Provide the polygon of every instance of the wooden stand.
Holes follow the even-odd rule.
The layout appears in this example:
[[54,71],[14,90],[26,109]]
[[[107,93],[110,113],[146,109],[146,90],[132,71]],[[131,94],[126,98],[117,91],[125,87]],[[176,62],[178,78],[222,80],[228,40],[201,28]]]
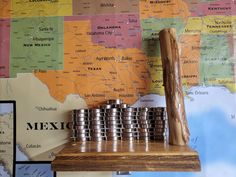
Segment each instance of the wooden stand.
[[124,141],[110,142],[112,141],[94,142],[91,141],[87,142],[80,142],[73,144],[69,144],[57,155],[55,160],[52,163],[52,169],[55,171],[200,171],[200,164],[197,152],[192,150],[186,146],[173,146],[167,145],[162,142],[155,142],[133,141],[135,142]]

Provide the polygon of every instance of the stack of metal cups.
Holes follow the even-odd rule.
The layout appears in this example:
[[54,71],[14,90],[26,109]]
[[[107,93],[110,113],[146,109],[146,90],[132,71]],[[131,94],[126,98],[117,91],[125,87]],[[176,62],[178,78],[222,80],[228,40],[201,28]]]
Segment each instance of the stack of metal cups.
[[153,139],[154,133],[153,134],[154,128],[154,121],[152,119],[152,112],[150,112],[149,108],[143,107],[144,108],[139,108],[138,116],[136,117],[138,117],[139,129],[139,139],[142,140],[148,140]]
[[155,126],[156,111],[156,107],[154,108],[149,108],[148,115],[149,113],[149,124],[150,122],[149,135],[151,140],[155,140],[155,131],[156,129],[155,128],[156,124]]
[[92,142],[93,141],[99,141],[106,140],[106,130],[105,117],[105,113],[104,109],[98,109],[94,108],[96,109],[90,109],[89,115],[90,121],[90,127],[91,133],[90,133]]
[[107,136],[107,140],[113,140],[111,141],[121,140],[122,138],[122,125],[121,116],[120,107],[126,105],[119,99],[115,99],[117,100],[109,100],[106,102],[108,103],[102,106],[106,108],[106,112],[105,116],[107,128],[106,134]]
[[154,138],[155,140],[164,141],[162,140],[166,141],[167,139],[167,134],[168,124],[167,119],[166,112],[164,107],[157,107],[155,108],[151,108],[154,109],[154,116],[153,114],[154,119],[155,123],[154,121],[155,126],[154,131]]
[[132,141],[133,140],[138,139],[139,135],[138,130],[138,124],[136,116],[137,112],[137,108],[134,108],[130,107],[128,108],[123,108],[121,113],[123,126],[124,128],[123,127],[122,137],[124,140],[128,140]]
[[88,109],[80,109],[78,110],[73,110],[72,115],[72,135],[71,137],[73,141],[86,141],[90,140],[90,135],[89,120],[88,116],[89,112]]
[[113,108],[106,110],[106,121],[107,129],[106,136],[107,134],[107,139],[110,140],[116,141],[117,140],[121,140],[122,132],[122,123],[120,117],[121,119],[120,113],[120,109],[118,108]]
[[88,140],[97,141],[108,140],[112,141],[121,140],[130,140],[128,141],[137,140],[166,140],[167,134],[167,121],[165,112],[165,108],[161,107],[155,107],[151,108],[143,107],[130,107],[119,99],[114,100],[109,100],[99,108],[89,109],[83,109],[73,110],[72,115],[72,137],[73,141],[90,141]]

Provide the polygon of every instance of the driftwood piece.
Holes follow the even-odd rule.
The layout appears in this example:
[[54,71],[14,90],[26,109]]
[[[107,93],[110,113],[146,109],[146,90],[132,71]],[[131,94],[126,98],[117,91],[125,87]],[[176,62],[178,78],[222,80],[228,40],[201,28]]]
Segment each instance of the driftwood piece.
[[189,141],[189,135],[190,135],[187,123],[185,110],[183,93],[182,89],[181,74],[179,57],[179,53],[176,38],[176,33],[174,28],[170,28],[168,29],[163,29],[159,34],[161,53],[163,72],[163,79],[165,91],[167,110],[169,129],[169,144],[176,145],[187,145]]

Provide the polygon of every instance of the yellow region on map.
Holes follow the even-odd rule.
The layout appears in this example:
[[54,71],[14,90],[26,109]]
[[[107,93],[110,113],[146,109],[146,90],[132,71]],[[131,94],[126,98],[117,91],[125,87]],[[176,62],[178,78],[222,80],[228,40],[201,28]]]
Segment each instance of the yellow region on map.
[[236,16],[206,16],[204,17],[194,17],[188,18],[188,20],[185,28],[184,33],[196,33],[215,34],[223,34],[236,32]]
[[182,71],[181,76],[182,74],[182,81],[185,86],[189,88],[192,86],[195,86],[199,85],[200,79],[199,73],[200,57],[200,34],[189,35],[187,34],[183,34],[182,36],[181,34],[179,41],[179,45],[181,49],[180,58]]
[[150,93],[158,93],[160,95],[164,95],[163,77],[162,62],[160,57],[148,57],[149,69],[151,76]]
[[219,84],[224,86],[228,89],[229,89],[230,92],[235,93],[236,91],[236,87],[235,80],[232,78],[223,78],[219,79],[217,78],[213,81],[209,81],[210,84],[215,85],[219,85]]
[[90,106],[94,106],[109,99],[119,98],[130,104],[134,103],[139,97],[147,94],[150,87],[150,74],[148,70],[147,58],[141,50],[134,48],[124,49],[108,48],[92,43],[91,36],[96,34],[91,33],[91,25],[90,21],[85,20],[83,21],[66,21],[64,27],[64,70],[60,71],[39,71],[35,73],[35,76],[39,78],[49,89],[50,94],[57,100],[63,103],[67,95],[74,94],[80,95],[86,102]]
[[68,16],[72,15],[72,0],[12,0],[12,17],[17,18],[28,17],[45,16]]
[[11,3],[11,1],[9,0],[0,0],[0,18],[10,18]]
[[152,18],[175,18],[173,17],[183,18],[185,19],[190,16],[190,12],[189,12],[187,4],[182,0],[144,0],[140,1],[140,17],[141,19]]
[[236,16],[207,16],[203,18],[203,25],[202,32],[205,33],[218,34],[233,33],[233,19],[236,19]]
[[203,22],[203,21],[201,17],[190,17],[189,19],[188,17],[187,23],[185,27],[184,33],[193,34],[200,34],[202,30]]

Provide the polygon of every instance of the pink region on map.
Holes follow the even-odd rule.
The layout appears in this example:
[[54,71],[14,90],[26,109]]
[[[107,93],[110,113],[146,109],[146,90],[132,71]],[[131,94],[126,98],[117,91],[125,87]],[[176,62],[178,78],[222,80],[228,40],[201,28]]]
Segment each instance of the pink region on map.
[[184,1],[188,4],[190,12],[191,12],[191,16],[195,16],[193,17],[199,16],[216,15],[236,15],[236,2],[235,2],[231,0],[224,0],[208,2],[204,2],[200,3],[199,1],[190,1],[186,0]]
[[141,33],[140,22],[138,14],[120,14],[118,15],[102,15],[94,16],[91,18],[91,22],[92,26],[91,30],[92,31],[87,34],[91,35],[92,42],[106,47],[113,48],[136,48],[141,49]]
[[236,41],[234,41],[234,34],[227,34],[227,38],[229,49],[229,51],[230,57],[234,57],[234,50],[235,46],[236,42],[235,44]]
[[0,78],[8,78],[9,76],[9,66],[10,48],[10,20],[8,19],[0,19]]

